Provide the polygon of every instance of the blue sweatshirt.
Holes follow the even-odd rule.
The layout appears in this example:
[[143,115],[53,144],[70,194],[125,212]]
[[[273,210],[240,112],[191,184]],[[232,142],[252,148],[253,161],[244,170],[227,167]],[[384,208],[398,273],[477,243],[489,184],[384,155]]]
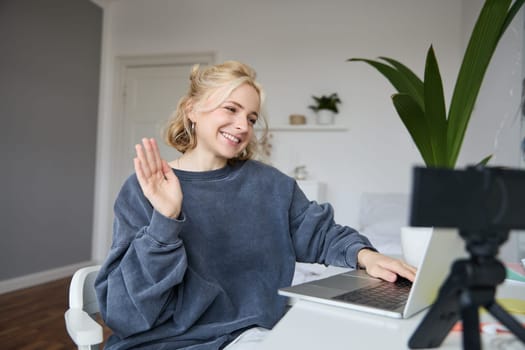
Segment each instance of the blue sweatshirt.
[[245,329],[256,326],[272,328],[285,312],[286,299],[277,293],[278,289],[291,284],[296,261],[351,267],[355,267],[357,252],[364,247],[372,248],[370,242],[352,228],[334,223],[332,206],[309,201],[293,179],[274,168],[256,161],[244,161],[214,171],[194,172],[174,170],[180,181],[184,197],[179,220],[170,219],[155,211],[143,194],[135,175],[130,176],[123,186],[115,202],[114,236],[110,252],[95,282],[101,313],[105,323],[115,332],[106,344],[106,349],[218,349],[232,340]]

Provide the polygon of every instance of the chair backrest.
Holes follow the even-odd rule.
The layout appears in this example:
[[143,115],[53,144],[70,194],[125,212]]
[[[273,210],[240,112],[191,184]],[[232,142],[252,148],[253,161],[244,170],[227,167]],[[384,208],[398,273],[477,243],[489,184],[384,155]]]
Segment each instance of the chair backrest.
[[94,282],[97,274],[100,269],[100,264],[95,266],[89,266],[76,271],[73,276],[70,284],[69,297],[69,307],[80,309],[91,315],[99,312],[99,308],[94,286]]

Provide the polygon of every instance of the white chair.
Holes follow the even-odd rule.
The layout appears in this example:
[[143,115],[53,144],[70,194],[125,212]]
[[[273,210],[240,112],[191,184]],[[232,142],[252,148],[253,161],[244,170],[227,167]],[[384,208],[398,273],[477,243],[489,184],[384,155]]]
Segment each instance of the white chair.
[[76,271],[73,276],[70,284],[69,297],[69,308],[64,314],[67,332],[79,350],[94,350],[99,348],[98,344],[102,343],[103,339],[103,329],[101,325],[94,320],[93,316],[99,312],[99,308],[94,287],[94,281],[100,268],[100,264],[96,266],[90,266],[82,268]]

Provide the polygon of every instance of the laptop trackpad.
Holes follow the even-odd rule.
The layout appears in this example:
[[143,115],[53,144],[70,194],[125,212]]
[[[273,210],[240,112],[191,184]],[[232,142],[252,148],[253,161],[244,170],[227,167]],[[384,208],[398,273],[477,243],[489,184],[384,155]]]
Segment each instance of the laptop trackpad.
[[381,280],[370,278],[363,278],[341,275],[336,275],[323,279],[310,282],[316,285],[333,289],[337,289],[343,292],[348,292],[356,289],[375,284],[381,283]]

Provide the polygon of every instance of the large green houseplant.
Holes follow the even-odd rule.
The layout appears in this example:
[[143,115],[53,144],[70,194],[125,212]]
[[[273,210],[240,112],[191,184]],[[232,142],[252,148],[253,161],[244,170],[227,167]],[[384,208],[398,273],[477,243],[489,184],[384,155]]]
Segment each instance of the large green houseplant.
[[[473,29],[457,78],[448,112],[446,108],[442,81],[437,61],[432,46],[428,49],[423,80],[402,63],[387,57],[381,57],[377,60],[354,58],[347,60],[365,62],[372,66],[388,79],[397,91],[391,98],[396,110],[416,145],[427,167],[441,167],[454,168],[462,145],[463,140],[486,70],[501,37],[525,1],[524,0],[486,0]],[[490,155],[481,162],[485,163],[490,159]]]

